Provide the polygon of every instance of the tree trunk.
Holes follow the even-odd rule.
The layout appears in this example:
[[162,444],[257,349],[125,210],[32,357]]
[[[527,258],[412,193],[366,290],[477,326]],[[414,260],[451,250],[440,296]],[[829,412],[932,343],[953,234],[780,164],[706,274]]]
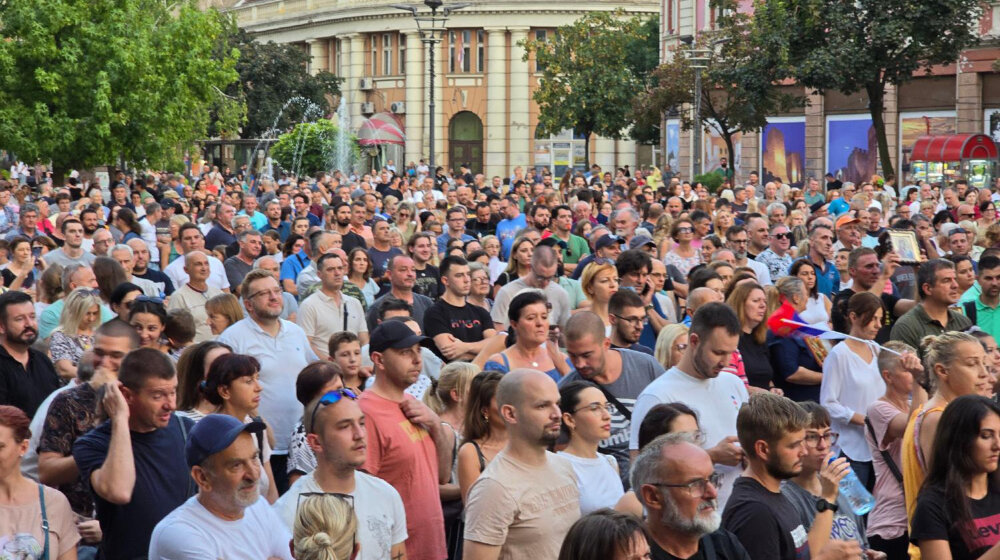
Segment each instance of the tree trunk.
[[[731,187],[735,187],[735,163],[733,138],[733,132],[727,127],[720,127],[727,150],[728,169],[724,171],[724,182],[729,181]],[[731,178],[725,173],[730,173],[732,174]]]
[[[585,142],[585,163],[584,174],[590,170],[590,150],[591,136],[592,134],[589,130],[583,133]],[[571,149],[570,159],[571,167],[574,162],[574,156]]]
[[896,176],[888,146],[885,122],[884,121],[884,85],[878,82],[865,86],[869,97],[869,108],[873,126],[875,130],[878,147],[878,154],[882,169],[882,174],[885,179]]
[[69,167],[53,162],[52,167],[52,182],[53,188],[58,189],[64,186],[68,168]]

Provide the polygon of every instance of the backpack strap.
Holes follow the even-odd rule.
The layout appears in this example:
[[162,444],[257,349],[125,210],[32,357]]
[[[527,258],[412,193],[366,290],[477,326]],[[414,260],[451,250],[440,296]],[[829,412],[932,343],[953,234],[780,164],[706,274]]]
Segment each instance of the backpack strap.
[[973,325],[977,324],[977,319],[976,300],[966,301],[968,302],[963,303],[963,308],[965,315],[969,318]]
[[895,479],[901,484],[903,483],[903,477],[901,472],[895,463],[890,453],[886,450],[881,448],[881,444],[876,435],[869,418],[866,415],[865,420],[865,424],[883,459]]
[[49,560],[49,537],[50,529],[47,517],[46,510],[43,485],[38,484],[39,498],[41,509],[42,523],[42,527],[44,534],[44,548],[42,553],[41,560]]

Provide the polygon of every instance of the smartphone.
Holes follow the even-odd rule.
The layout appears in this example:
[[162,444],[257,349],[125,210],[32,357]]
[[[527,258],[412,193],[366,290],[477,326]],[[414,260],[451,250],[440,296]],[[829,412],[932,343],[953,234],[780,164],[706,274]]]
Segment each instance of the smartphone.
[[32,255],[37,258],[37,257],[41,256],[41,253],[42,247],[38,246],[33,246],[32,249]]

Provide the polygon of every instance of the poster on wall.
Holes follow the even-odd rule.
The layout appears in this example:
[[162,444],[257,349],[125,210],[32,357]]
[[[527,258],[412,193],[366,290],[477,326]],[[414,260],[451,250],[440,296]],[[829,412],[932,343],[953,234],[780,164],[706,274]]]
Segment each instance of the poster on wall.
[[929,135],[948,135],[956,133],[955,111],[939,111],[937,112],[905,112],[900,114],[899,140],[900,153],[899,157],[901,176],[905,177],[910,173],[909,158],[914,144],[920,136]]
[[721,162],[724,157],[727,161],[727,165],[730,170],[738,173],[740,168],[741,138],[743,136],[739,133],[734,134],[732,139],[734,154],[730,156],[724,138],[713,130],[709,129],[702,135],[704,146],[702,168],[706,173],[721,170]]
[[1000,142],[1000,109],[994,108],[992,109],[984,110],[984,134],[988,135],[996,142]]
[[680,123],[679,119],[668,119],[666,122],[666,144],[665,167],[662,171],[666,174],[671,174],[679,172],[678,163],[680,143]]
[[839,115],[827,117],[826,136],[826,170],[842,181],[858,183],[862,181],[870,180],[872,176],[878,173],[878,151],[875,131],[869,115]]
[[805,160],[805,118],[791,117],[789,118],[772,118],[764,128],[762,134],[760,162],[761,166],[760,175],[763,183],[771,181],[788,184],[800,189],[804,181],[806,165]]

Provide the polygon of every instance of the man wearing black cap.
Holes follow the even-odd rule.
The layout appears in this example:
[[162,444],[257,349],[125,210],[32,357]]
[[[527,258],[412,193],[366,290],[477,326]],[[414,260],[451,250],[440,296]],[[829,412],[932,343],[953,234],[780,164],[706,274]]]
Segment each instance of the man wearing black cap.
[[429,345],[430,339],[417,335],[401,321],[382,322],[372,333],[369,349],[375,372],[374,382],[370,389],[364,391],[358,401],[365,416],[368,435],[367,457],[361,469],[388,482],[400,493],[406,514],[407,529],[406,554],[410,560],[440,560],[447,557],[443,515],[439,493],[439,484],[446,484],[450,478],[453,443],[449,430],[444,429],[438,416],[420,401],[404,393],[405,389],[416,381],[422,370],[421,346]]
[[223,414],[209,414],[191,430],[185,449],[186,462],[200,491],[158,523],[153,531],[149,548],[149,557],[158,560],[243,557],[291,559],[289,544],[291,534],[274,511],[258,492],[261,464],[254,438],[259,437],[265,429],[263,422],[255,421],[245,424],[234,417]]
[[587,265],[598,259],[605,259],[613,263],[622,252],[625,239],[608,232],[607,229],[599,230],[596,227],[591,237],[603,230],[604,234],[598,236],[594,242],[594,252],[588,255],[579,261],[572,275],[573,279],[579,279]]

